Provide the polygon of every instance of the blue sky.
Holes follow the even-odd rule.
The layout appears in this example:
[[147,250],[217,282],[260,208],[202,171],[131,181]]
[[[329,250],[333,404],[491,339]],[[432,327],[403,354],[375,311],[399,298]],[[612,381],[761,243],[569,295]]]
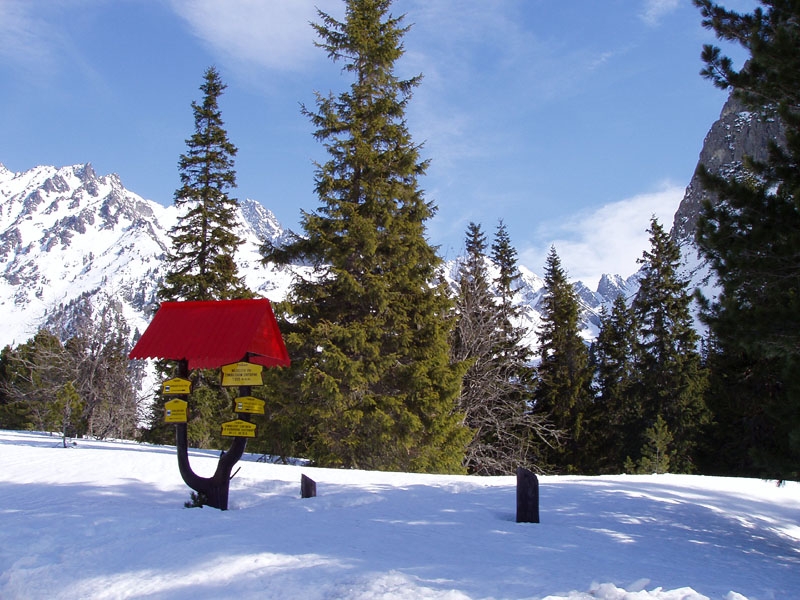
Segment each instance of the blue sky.
[[[716,43],[713,33],[701,28],[699,12],[686,0],[396,0],[392,10],[413,27],[404,40],[406,53],[396,68],[399,76],[424,75],[407,110],[409,129],[431,164],[420,184],[439,211],[428,224],[429,239],[446,259],[459,255],[469,221],[480,223],[490,240],[501,218],[506,224],[522,265],[542,274],[546,252],[554,245],[570,277],[594,286],[603,272],[631,275],[648,244],[646,230],[653,214],[668,228],[694,169],[706,133],[719,114],[727,95],[699,77],[701,44]],[[273,211],[285,227],[297,229],[301,210],[316,210],[313,162],[327,159],[299,105],[314,109],[314,91],[339,93],[351,83],[314,43],[315,6],[337,17],[343,16],[343,2],[331,0],[0,0],[0,163],[17,172],[42,164],[60,166],[91,162],[99,174],[118,173],[126,187],[144,197],[169,205],[179,182],[177,161],[194,129],[190,102],[200,100],[203,71],[214,64],[228,87],[220,103],[229,138],[238,148],[236,198],[254,198]],[[725,6],[750,12],[755,0],[730,0]]]

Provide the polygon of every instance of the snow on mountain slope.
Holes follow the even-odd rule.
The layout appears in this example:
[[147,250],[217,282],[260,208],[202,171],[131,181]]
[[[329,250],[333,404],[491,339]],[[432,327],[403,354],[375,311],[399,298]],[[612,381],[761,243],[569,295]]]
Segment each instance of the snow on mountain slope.
[[[90,164],[62,167],[40,166],[21,173],[11,172],[0,163],[0,307],[6,318],[0,329],[0,346],[26,342],[57,308],[83,294],[92,295],[101,305],[110,296],[122,301],[125,316],[132,330],[143,331],[151,319],[156,303],[155,292],[164,273],[164,259],[171,243],[169,232],[180,216],[175,206],[165,207],[126,189],[116,174],[98,176]],[[237,233],[244,241],[236,258],[240,273],[252,291],[274,301],[286,297],[294,273],[307,267],[278,268],[272,265],[262,266],[259,246],[266,240],[279,244],[287,239],[287,234],[270,211],[254,200],[240,200]],[[577,288],[583,309],[584,336],[588,341],[595,337],[599,323],[599,310],[621,292],[630,297],[635,290],[635,280],[608,275],[603,277],[597,293],[578,282]],[[520,266],[521,275],[516,300],[522,308],[519,324],[529,331],[526,341],[535,350],[537,332],[541,324],[540,305],[544,281],[526,267]],[[458,263],[456,259],[446,265],[445,275],[452,282],[457,275]],[[494,266],[490,264],[490,277],[496,277]]]
[[[125,189],[116,175],[97,176],[90,164],[59,168],[41,165],[23,173],[13,173],[0,164],[0,306],[6,318],[0,329],[0,345],[25,342],[54,308],[84,292],[121,297],[130,325],[141,329],[150,321],[156,286],[163,273],[162,261],[170,243],[168,233],[178,216],[174,207],[164,207]],[[780,143],[786,138],[781,124],[773,120],[762,120],[734,98],[730,98],[706,137],[698,162],[725,176],[742,172],[745,155],[764,160],[771,139]],[[258,247],[266,238],[279,245],[287,236],[271,212],[258,203],[249,199],[240,202],[240,226],[237,233],[246,241],[236,260],[250,289],[273,300],[283,299],[291,284],[292,270],[261,266]],[[685,274],[691,283],[690,289],[698,288],[710,299],[716,294],[715,282],[705,261],[698,257],[693,235],[704,201],[715,201],[695,174],[675,215],[671,233],[681,248]],[[631,301],[638,288],[638,273],[627,278],[604,274],[595,292],[579,282],[575,286],[582,306],[582,333],[587,342],[597,336],[601,307],[609,305],[618,294]],[[544,281],[523,266],[517,299],[522,307],[520,323],[530,331],[526,341],[536,350],[536,333],[541,323],[540,305]],[[445,266],[445,274],[452,282],[458,269],[458,258]]]
[[[0,165],[0,308],[6,316],[0,330],[0,345],[21,343],[30,338],[52,310],[86,292],[101,299],[105,296],[122,299],[126,318],[133,328],[143,329],[150,320],[155,303],[155,291],[164,271],[163,261],[170,244],[169,232],[179,215],[174,206],[164,207],[127,190],[116,175],[97,176],[90,164],[57,168],[43,165],[18,174]],[[238,234],[245,240],[238,261],[249,285],[259,294],[276,299],[284,296],[290,280],[289,274],[261,266],[258,248],[264,239],[280,240],[284,234],[273,214],[252,199],[240,202]]]

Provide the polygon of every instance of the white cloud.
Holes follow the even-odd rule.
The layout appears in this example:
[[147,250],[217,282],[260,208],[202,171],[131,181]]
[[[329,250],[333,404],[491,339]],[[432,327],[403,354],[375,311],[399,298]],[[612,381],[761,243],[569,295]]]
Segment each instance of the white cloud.
[[233,61],[248,64],[254,64],[271,69],[289,71],[301,69],[311,61],[324,55],[312,45],[315,38],[310,23],[318,21],[317,8],[339,18],[341,2],[333,0],[318,0],[314,2],[306,0],[220,0],[171,0],[172,9],[190,25],[195,35],[211,46],[212,50]]
[[649,236],[647,232],[651,217],[655,216],[666,231],[671,228],[674,215],[684,194],[684,188],[665,182],[658,191],[642,194],[603,206],[598,209],[581,213],[566,222],[544,224],[539,229],[538,239],[551,240],[522,249],[519,262],[537,273],[543,273],[546,257],[550,247],[554,246],[563,266],[571,280],[580,280],[593,289],[604,273],[630,276],[638,270],[637,259],[641,258],[643,251],[649,248]]
[[676,10],[679,6],[681,0],[646,0],[640,16],[645,23],[652,26],[657,25],[664,16]]

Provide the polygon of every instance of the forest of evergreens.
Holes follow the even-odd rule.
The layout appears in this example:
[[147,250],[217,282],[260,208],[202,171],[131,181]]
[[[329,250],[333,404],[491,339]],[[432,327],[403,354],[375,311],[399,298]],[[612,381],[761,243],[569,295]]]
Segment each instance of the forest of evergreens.
[[[469,223],[454,290],[444,281],[441,257],[427,239],[426,224],[437,210],[419,186],[428,164],[406,126],[405,111],[423,77],[397,78],[394,66],[403,53],[404,19],[391,13],[392,0],[347,0],[342,22],[320,11],[315,28],[321,48],[349,80],[346,92],[316,95],[316,106],[302,106],[328,156],[314,173],[318,208],[302,212],[301,231],[281,246],[263,245],[264,263],[315,265],[314,275],[297,275],[288,296],[274,307],[293,365],[268,371],[254,394],[266,401],[266,414],[249,449],[282,457],[306,457],[319,466],[489,475],[513,473],[519,465],[543,473],[685,472],[787,479],[800,477],[800,73],[800,5],[790,0],[765,1],[751,14],[733,13],[708,0],[694,0],[704,26],[748,51],[749,60],[738,72],[717,47],[703,47],[704,77],[735,95],[763,119],[780,119],[786,130],[786,145],[772,144],[767,162],[748,161],[746,175],[732,180],[699,167],[709,197],[698,224],[696,245],[720,287],[715,299],[699,296],[682,273],[680,247],[655,218],[649,223],[650,247],[641,254],[638,292],[603,309],[598,337],[589,345],[580,333],[580,302],[553,246],[544,265],[543,319],[534,349],[524,344],[515,297],[520,275],[515,250],[500,216],[490,244],[481,224]],[[4,349],[0,357],[0,428],[59,431],[63,433],[174,443],[174,430],[162,421],[158,390],[141,390],[145,364],[127,360],[134,339],[117,305],[96,307],[84,297],[52,314],[49,324],[26,343]],[[191,103],[196,127],[179,159],[180,187],[173,198],[183,217],[174,229],[160,301],[221,300],[252,297],[233,260],[241,240],[234,234],[236,148],[228,139],[218,101],[226,87],[213,66],[204,73],[201,101]],[[231,397],[214,369],[191,373],[189,440],[198,447],[223,448],[219,426],[230,414]],[[138,422],[143,402],[156,402],[149,424]],[[167,361],[157,364],[158,376],[173,376],[176,366]],[[702,337],[694,322],[698,313],[705,326]]]

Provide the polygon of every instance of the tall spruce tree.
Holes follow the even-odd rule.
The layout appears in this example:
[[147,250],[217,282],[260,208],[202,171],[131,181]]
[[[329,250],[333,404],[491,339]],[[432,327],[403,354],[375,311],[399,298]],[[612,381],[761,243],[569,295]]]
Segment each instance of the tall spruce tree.
[[591,395],[591,370],[589,366],[588,350],[580,334],[580,307],[576,291],[569,282],[555,248],[551,247],[546,261],[544,295],[542,301],[542,323],[539,333],[540,361],[535,399],[537,410],[550,417],[555,427],[563,433],[565,439],[561,445],[549,454],[552,467],[559,472],[575,472],[583,470],[587,463],[584,438],[584,419]]
[[228,139],[219,107],[219,98],[226,88],[214,66],[204,72],[204,82],[200,88],[204,95],[202,103],[192,102],[195,132],[186,142],[188,151],[180,156],[179,169],[182,186],[175,192],[174,203],[182,212],[179,221],[170,231],[172,250],[167,257],[168,272],[158,293],[160,300],[215,300],[247,297],[252,296],[238,275],[234,255],[242,241],[234,232],[238,201],[228,196],[228,191],[236,186],[234,164],[237,149]]
[[712,330],[714,378],[710,400],[719,426],[711,433],[718,446],[746,446],[751,461],[739,457],[730,465],[741,472],[782,479],[800,479],[800,282],[800,49],[800,4],[794,0],[762,0],[751,15],[727,10],[709,0],[694,0],[702,12],[704,26],[714,31],[720,39],[737,43],[749,53],[749,60],[738,72],[717,47],[705,46],[702,56],[706,66],[701,74],[722,89],[729,89],[761,119],[779,118],[786,128],[786,146],[771,143],[768,159],[762,163],[746,160],[746,175],[737,179],[710,173],[701,167],[704,184],[720,200],[707,204],[697,232],[698,247],[713,269],[721,289],[715,300],[707,303],[704,318]]
[[452,304],[443,281],[439,278],[440,258],[426,240],[425,223],[435,212],[434,204],[426,201],[417,182],[428,164],[420,159],[420,147],[412,141],[404,119],[405,109],[421,76],[403,80],[394,75],[395,62],[403,55],[402,39],[407,30],[401,18],[390,15],[390,0],[348,0],[344,22],[321,11],[314,27],[321,40],[318,45],[354,79],[348,90],[337,95],[317,96],[317,111],[303,110],[317,129],[314,136],[324,144],[330,158],[316,172],[316,189],[321,205],[317,212],[302,214],[305,236],[280,249],[265,247],[265,259],[281,263],[301,256],[319,268],[313,276],[294,282],[287,301],[286,342],[293,360],[291,369],[277,378],[286,399],[269,407],[284,429],[296,432],[289,442],[322,465],[396,470],[460,472],[469,432],[456,408],[463,366],[450,363],[449,338],[453,325]]
[[[191,102],[194,118],[194,133],[186,142],[188,151],[179,158],[180,188],[174,193],[174,204],[182,211],[179,221],[171,230],[172,249],[167,258],[167,273],[158,292],[158,298],[163,301],[203,301],[247,298],[252,296],[240,276],[234,259],[236,251],[243,241],[235,233],[238,200],[229,196],[229,191],[237,185],[233,161],[238,149],[229,141],[221,115],[219,99],[226,87],[215,67],[209,67],[204,74],[202,102]],[[194,371],[191,375],[193,390],[189,398],[191,416],[187,426],[189,443],[194,446],[222,448],[224,441],[220,434],[221,416],[230,412],[231,398],[222,386],[219,369]],[[173,433],[161,423],[160,412],[155,410],[147,439],[165,442]],[[162,362],[159,366],[159,373],[164,377],[176,375],[175,366]]]
[[543,471],[546,467],[546,455],[560,442],[560,432],[552,423],[547,415],[534,410],[534,393],[536,388],[537,374],[533,364],[534,360],[533,351],[525,340],[529,331],[518,323],[522,313],[521,307],[515,300],[521,276],[517,261],[517,252],[510,239],[506,225],[501,219],[496,229],[492,247],[491,260],[498,272],[492,283],[499,298],[499,327],[495,351],[504,392],[500,413],[505,415],[506,426],[516,444],[513,448],[517,466]]
[[632,303],[634,318],[638,328],[635,356],[636,382],[635,394],[642,416],[641,432],[655,425],[660,415],[673,438],[671,467],[680,472],[694,471],[696,449],[703,426],[708,423],[710,416],[704,400],[708,376],[703,366],[698,348],[699,337],[695,330],[691,310],[692,295],[689,289],[689,282],[680,273],[681,259],[680,248],[654,217],[649,228],[651,249],[644,252],[639,262],[642,266],[639,289]]
[[518,280],[521,276],[517,264],[517,253],[511,242],[506,226],[501,219],[497,227],[492,247],[492,260],[498,270],[498,274],[494,282],[499,295],[500,325],[505,336],[509,338],[509,349],[518,345],[523,333],[515,329],[513,322],[519,316],[520,308],[514,304],[514,296],[516,292]]
[[[553,442],[553,434],[546,421],[531,410],[535,371],[531,366],[531,351],[523,342],[525,330],[503,317],[518,310],[510,301],[513,297],[512,290],[503,286],[517,279],[515,256],[504,228],[499,240],[503,248],[502,254],[496,252],[494,258],[503,262],[494,264],[499,276],[494,280],[496,292],[501,299],[501,306],[496,303],[487,268],[486,239],[479,225],[470,222],[467,232],[466,253],[458,273],[459,292],[456,303],[457,320],[452,347],[453,356],[456,361],[466,361],[469,367],[464,377],[459,405],[473,434],[465,460],[468,472],[486,475],[513,474],[518,466],[534,469],[538,468],[540,446]],[[508,300],[507,310],[503,311],[503,298]]]
[[635,379],[634,351],[636,340],[636,331],[632,313],[623,295],[619,295],[614,299],[610,313],[604,306],[601,310],[601,324],[597,338],[592,346],[591,356],[595,375],[596,395],[587,419],[588,434],[595,459],[593,463],[593,470],[600,473],[622,473],[626,457],[636,455],[640,449],[641,417],[639,407],[632,397],[632,390]]
[[451,347],[453,360],[469,365],[463,379],[458,408],[464,415],[466,424],[474,434],[466,450],[465,463],[468,472],[481,474],[494,471],[504,463],[503,451],[499,448],[498,417],[492,410],[498,384],[496,374],[497,364],[495,354],[499,325],[498,310],[492,293],[487,265],[486,238],[479,224],[470,223],[467,230],[465,245],[465,253],[457,274],[458,291],[455,309],[457,314]]

